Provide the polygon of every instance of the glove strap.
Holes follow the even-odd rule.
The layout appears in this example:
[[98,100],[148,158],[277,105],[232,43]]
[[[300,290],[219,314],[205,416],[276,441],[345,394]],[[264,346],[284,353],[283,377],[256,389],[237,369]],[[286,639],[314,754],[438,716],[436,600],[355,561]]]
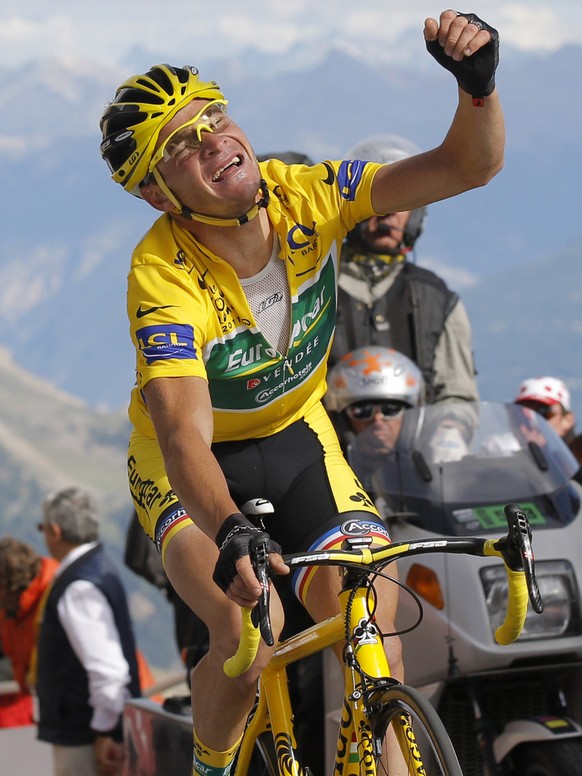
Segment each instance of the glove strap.
[[261,533],[260,529],[255,526],[241,513],[233,513],[227,517],[218,531],[215,540],[219,550],[237,533],[242,530],[244,533],[255,532]]

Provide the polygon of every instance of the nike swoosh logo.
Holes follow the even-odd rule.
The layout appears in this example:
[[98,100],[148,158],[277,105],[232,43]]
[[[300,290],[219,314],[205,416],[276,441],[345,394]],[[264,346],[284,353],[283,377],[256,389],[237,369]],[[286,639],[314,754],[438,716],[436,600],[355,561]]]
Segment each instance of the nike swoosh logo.
[[136,313],[136,317],[140,318],[162,309],[166,309],[175,307],[175,305],[167,305],[155,306],[147,308],[142,308],[140,304]]

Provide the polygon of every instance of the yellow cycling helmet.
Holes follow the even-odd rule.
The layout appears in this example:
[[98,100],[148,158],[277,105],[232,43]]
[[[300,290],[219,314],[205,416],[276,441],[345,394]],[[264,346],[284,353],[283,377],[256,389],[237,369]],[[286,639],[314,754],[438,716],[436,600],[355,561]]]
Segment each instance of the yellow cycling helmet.
[[199,79],[198,70],[192,66],[174,67],[167,64],[154,66],[144,74],[130,77],[117,89],[114,99],[106,108],[100,122],[103,139],[100,146],[101,154],[109,167],[114,181],[122,185],[125,190],[140,198],[140,185],[147,176],[149,165],[161,130],[179,110],[195,98],[226,101],[216,81],[204,82]]

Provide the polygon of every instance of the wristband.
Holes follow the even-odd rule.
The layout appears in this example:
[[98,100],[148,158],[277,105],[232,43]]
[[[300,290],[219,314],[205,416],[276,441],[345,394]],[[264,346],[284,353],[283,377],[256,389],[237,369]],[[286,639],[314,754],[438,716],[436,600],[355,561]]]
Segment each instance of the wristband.
[[215,542],[219,549],[238,532],[242,530],[245,532],[251,531],[260,532],[260,529],[253,525],[241,512],[232,514],[227,517],[218,531],[215,538]]

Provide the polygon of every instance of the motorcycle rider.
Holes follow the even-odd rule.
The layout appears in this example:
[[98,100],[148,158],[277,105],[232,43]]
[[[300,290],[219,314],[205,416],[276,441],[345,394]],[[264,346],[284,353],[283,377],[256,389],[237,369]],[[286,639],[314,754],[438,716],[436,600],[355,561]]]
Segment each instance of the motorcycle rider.
[[[365,441],[359,444],[359,451],[367,450],[369,457],[368,465],[372,467],[378,455],[385,455],[393,450],[401,431],[405,410],[425,403],[425,384],[421,371],[411,359],[394,349],[371,345],[354,350],[344,355],[328,374],[328,387],[324,402],[346,451],[355,436],[365,433]],[[427,432],[431,439],[430,444],[435,462],[459,460],[467,453],[476,420],[474,405],[462,401],[439,403],[440,410]],[[362,470],[358,468],[358,474],[363,477]]]
[[334,423],[345,448],[355,436],[367,430],[371,449],[376,455],[392,451],[400,431],[405,409],[417,406],[424,402],[424,380],[419,368],[411,359],[396,350],[380,346],[372,345],[347,352],[328,373],[328,388],[324,398],[324,404]]
[[[360,223],[348,234],[343,246],[340,267],[338,305],[335,337],[329,361],[330,367],[349,351],[369,344],[395,348],[415,362],[424,374],[426,398],[429,403],[446,399],[478,400],[470,323],[463,302],[434,272],[419,266],[409,259],[414,253],[416,242],[422,232],[426,215],[426,207],[374,217]],[[420,149],[407,139],[394,135],[373,135],[355,145],[345,156],[349,159],[364,159],[385,163],[391,163],[419,153]]]

